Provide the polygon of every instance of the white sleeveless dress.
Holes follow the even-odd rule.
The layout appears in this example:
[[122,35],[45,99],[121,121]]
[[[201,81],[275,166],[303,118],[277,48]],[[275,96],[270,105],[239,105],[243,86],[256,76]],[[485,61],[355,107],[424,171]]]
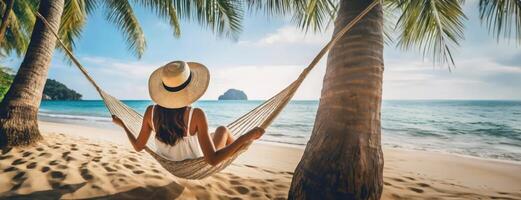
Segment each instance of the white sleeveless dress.
[[[156,152],[159,155],[169,160],[176,161],[180,161],[188,159],[192,159],[204,156],[203,155],[198,139],[197,134],[191,135],[189,133],[193,110],[190,106],[189,108],[189,114],[188,119],[186,136],[177,141],[176,145],[170,145],[165,143],[161,141],[156,137],[154,137],[156,146],[157,147]],[[153,119],[154,116],[155,104],[152,108],[152,129],[155,131],[156,130],[154,126]]]

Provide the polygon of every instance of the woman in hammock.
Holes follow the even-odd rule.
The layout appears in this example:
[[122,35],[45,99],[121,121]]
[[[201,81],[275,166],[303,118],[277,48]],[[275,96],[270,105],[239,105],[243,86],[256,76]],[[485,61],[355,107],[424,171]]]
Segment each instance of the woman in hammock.
[[261,137],[264,132],[262,128],[255,128],[236,139],[231,135],[229,130],[224,126],[218,127],[213,134],[209,134],[207,120],[203,109],[189,107],[190,105],[202,96],[208,87],[209,81],[209,73],[207,68],[203,64],[192,62],[174,61],[154,71],[149,79],[149,92],[152,99],[156,104],[148,107],[145,112],[140,132],[137,138],[125,127],[120,119],[113,115],[113,121],[124,128],[127,133],[129,139],[136,151],[143,150],[153,130],[155,133],[155,141],[158,154],[170,160],[178,161],[187,159],[191,159],[204,156],[205,160],[211,165],[216,165],[230,157],[245,144]]

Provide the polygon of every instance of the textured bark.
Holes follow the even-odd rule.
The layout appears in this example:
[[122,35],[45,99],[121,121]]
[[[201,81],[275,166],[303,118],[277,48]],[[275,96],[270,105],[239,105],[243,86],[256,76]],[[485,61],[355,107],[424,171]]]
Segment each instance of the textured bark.
[[52,27],[45,26],[41,20],[37,20],[32,33],[30,42],[25,56],[9,90],[0,104],[0,147],[27,145],[36,142],[42,137],[38,131],[37,114],[41,101],[44,85],[47,77],[49,66],[54,50],[56,43],[56,38],[52,35],[51,28],[57,32],[60,22],[64,4],[64,0],[40,0],[39,12],[51,23]]
[[6,3],[6,8],[3,14],[2,21],[0,25],[0,43],[2,43],[4,39],[5,33],[6,30],[9,22],[9,15],[13,8],[15,0],[6,0],[5,5]]
[[[381,5],[377,5],[348,33],[333,47],[328,56],[326,74],[324,78],[320,101],[313,131],[302,158],[295,171],[288,197],[290,199],[380,199],[383,187],[383,154],[381,148],[381,132],[380,115],[383,73],[383,14]],[[340,4],[334,32],[336,33],[370,4],[373,0],[343,0]]]

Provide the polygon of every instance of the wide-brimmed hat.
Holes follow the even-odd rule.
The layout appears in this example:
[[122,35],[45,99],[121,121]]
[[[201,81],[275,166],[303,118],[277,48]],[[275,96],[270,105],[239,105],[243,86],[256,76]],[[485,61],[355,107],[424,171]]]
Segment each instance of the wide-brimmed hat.
[[149,82],[149,93],[152,100],[159,105],[166,108],[179,108],[190,105],[197,100],[204,94],[208,87],[210,78],[208,69],[202,64],[195,62],[173,61],[157,69],[150,75]]

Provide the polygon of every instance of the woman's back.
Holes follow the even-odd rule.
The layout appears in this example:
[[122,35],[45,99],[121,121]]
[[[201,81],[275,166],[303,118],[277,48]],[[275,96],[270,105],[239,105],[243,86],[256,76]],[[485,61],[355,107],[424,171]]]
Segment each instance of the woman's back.
[[[188,113],[188,117],[186,125],[186,132],[182,134],[185,136],[178,138],[174,145],[168,144],[160,139],[157,134],[154,121],[154,117],[160,117],[155,115],[157,109],[162,109],[164,108],[159,108],[154,105],[151,110],[151,122],[153,131],[156,132],[155,141],[157,153],[167,159],[175,161],[179,161],[187,159],[191,159],[196,158],[204,156],[203,155],[198,139],[197,133],[191,134],[191,130],[196,130],[191,125],[192,118],[193,114],[193,107],[187,107]],[[162,120],[168,120],[167,118]]]

